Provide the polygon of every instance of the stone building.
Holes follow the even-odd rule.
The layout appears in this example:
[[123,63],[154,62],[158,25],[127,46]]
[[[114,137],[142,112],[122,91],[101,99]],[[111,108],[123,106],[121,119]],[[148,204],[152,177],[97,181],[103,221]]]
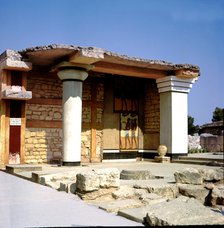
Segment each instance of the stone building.
[[159,144],[165,144],[168,149],[168,155],[172,157],[187,154],[188,143],[187,132],[187,103],[188,95],[193,83],[199,78],[200,70],[198,66],[187,64],[174,64],[163,61],[134,58],[114,53],[96,47],[81,47],[70,45],[50,45],[46,46],[29,48],[21,51],[6,50],[0,57],[1,98],[0,105],[1,120],[0,125],[1,148],[0,153],[0,165],[31,163],[50,163],[52,159],[61,158],[64,165],[78,165],[85,162],[100,162],[111,159],[137,159],[154,157]]
[[204,148],[209,152],[224,152],[224,121],[215,121],[217,122],[208,123],[201,126],[199,131],[200,137],[200,145]]
[[200,126],[199,134],[207,133],[220,136],[223,135],[224,129],[224,121],[217,121],[215,122],[203,124],[204,125]]

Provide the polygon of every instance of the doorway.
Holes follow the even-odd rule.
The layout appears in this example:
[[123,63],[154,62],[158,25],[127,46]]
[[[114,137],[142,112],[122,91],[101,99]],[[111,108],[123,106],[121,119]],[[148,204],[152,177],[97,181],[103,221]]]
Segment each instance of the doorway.
[[9,164],[20,164],[21,162],[21,123],[22,105],[22,101],[12,100],[10,100],[10,108],[9,135]]

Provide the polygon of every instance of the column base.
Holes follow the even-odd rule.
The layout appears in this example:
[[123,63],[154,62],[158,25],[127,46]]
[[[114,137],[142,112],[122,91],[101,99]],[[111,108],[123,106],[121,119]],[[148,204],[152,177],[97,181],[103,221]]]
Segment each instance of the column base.
[[154,159],[155,162],[162,163],[170,163],[170,157],[166,156],[161,157],[159,156],[155,156]]
[[62,164],[64,166],[80,166],[81,164],[81,162],[69,162],[63,161]]

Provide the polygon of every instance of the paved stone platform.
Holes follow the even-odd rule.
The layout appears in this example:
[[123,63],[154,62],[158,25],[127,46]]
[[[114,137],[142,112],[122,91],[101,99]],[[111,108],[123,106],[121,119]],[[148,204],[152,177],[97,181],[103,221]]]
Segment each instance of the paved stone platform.
[[68,194],[64,192],[59,192],[51,188],[22,179],[4,172],[0,170],[0,227],[8,228],[25,227],[74,227],[85,226],[83,227],[94,226],[143,226],[142,224],[130,220],[123,217],[112,214],[92,206],[88,205],[73,194]]
[[40,165],[36,165],[26,164],[22,165],[18,164],[20,165],[14,164],[16,165],[6,165],[6,172],[12,174],[23,172],[39,171],[42,171],[42,166]]
[[[34,181],[43,176],[50,175],[56,175],[59,177],[62,175],[68,175],[81,172],[85,170],[93,170],[91,169],[114,167],[118,168],[120,172],[123,170],[136,170],[145,172],[145,170],[150,170],[150,174],[152,174],[152,176],[156,176],[156,179],[146,180],[120,180],[121,185],[131,186],[138,185],[142,188],[146,185],[150,184],[151,185],[153,184],[154,188],[156,189],[155,185],[161,185],[172,184],[174,181],[174,171],[181,170],[187,167],[191,167],[206,168],[206,166],[188,164],[170,163],[157,163],[148,161],[144,161],[120,162],[109,162],[86,164],[82,164],[82,166],[74,167],[68,167],[52,165],[42,165],[42,171],[26,172],[20,172],[21,178],[24,173],[24,178],[30,177],[30,180]],[[124,202],[123,209],[120,204],[116,209],[115,203],[107,202],[99,202],[91,206],[96,210],[100,210],[104,212],[114,210],[115,214],[118,210],[118,215],[129,219],[130,220],[138,222],[137,225],[142,225],[143,217],[147,208],[128,208],[128,199]],[[71,196],[68,197],[74,197],[76,195],[64,193]],[[88,205],[86,202],[81,201],[83,204]],[[101,206],[100,203],[104,203]],[[215,168],[220,168],[218,167],[212,167]],[[35,177],[33,180],[32,176]],[[121,224],[117,226],[122,226]],[[1,222],[0,225],[1,228]]]

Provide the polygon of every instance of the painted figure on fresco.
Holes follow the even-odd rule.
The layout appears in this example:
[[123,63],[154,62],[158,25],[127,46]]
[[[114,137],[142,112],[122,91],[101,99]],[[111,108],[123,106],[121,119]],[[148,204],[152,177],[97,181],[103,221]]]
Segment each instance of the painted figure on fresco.
[[129,149],[130,147],[130,143],[131,145],[130,140],[129,134],[131,127],[131,122],[130,118],[128,118],[126,124],[124,131],[125,133],[125,147],[123,148]]
[[126,114],[122,113],[121,116],[121,130],[120,141],[120,145],[121,149],[134,149],[138,148],[138,127],[137,118],[138,118],[137,114]]
[[135,118],[136,119],[132,119],[131,124],[131,147],[134,148],[132,149],[137,148],[137,138],[136,134],[137,124],[137,119]]

